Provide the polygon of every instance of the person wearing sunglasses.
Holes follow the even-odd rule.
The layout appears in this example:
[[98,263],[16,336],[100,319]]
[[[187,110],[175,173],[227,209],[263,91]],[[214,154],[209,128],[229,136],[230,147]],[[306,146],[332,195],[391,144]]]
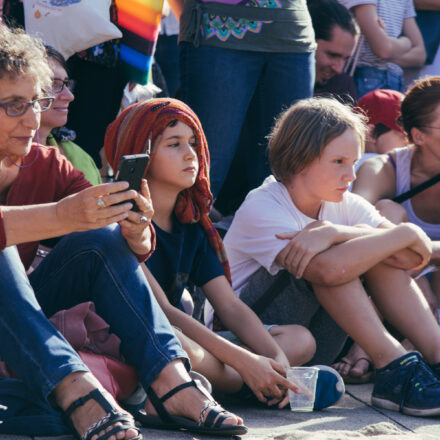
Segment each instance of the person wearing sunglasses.
[[[48,110],[51,99],[43,94],[51,87],[50,70],[43,45],[20,30],[12,31],[0,24],[0,357],[20,380],[2,379],[0,383],[20,383],[27,396],[15,413],[8,403],[17,399],[0,386],[0,403],[8,407],[1,415],[0,432],[27,435],[60,435],[51,432],[52,424],[46,423],[43,431],[36,428],[33,417],[37,415],[66,422],[63,434],[73,433],[85,440],[141,440],[142,436],[136,427],[132,416],[122,409],[96,378],[65,339],[46,318],[57,312],[91,300],[95,305],[96,313],[108,323],[111,332],[121,340],[120,351],[126,362],[135,369],[142,387],[161,396],[168,396],[166,405],[175,430],[184,425],[187,429],[224,435],[243,434],[247,432],[242,419],[222,409],[189,376],[190,363],[170,324],[156,300],[139,264],[147,259],[154,248],[154,230],[151,224],[153,210],[146,180],[139,191],[127,190],[128,182],[115,182],[92,186],[56,148],[36,144],[32,142],[40,123],[41,113]],[[62,237],[36,269],[30,274],[25,273],[35,256],[40,240]],[[138,212],[131,210],[134,204],[139,208]],[[22,423],[13,423],[20,415]]]
[[49,64],[53,74],[50,94],[54,97],[52,105],[48,110],[41,114],[41,120],[39,132],[34,140],[40,143],[51,146],[57,147],[61,153],[67,157],[74,167],[83,172],[87,180],[93,185],[97,185],[102,183],[101,176],[95,162],[89,154],[74,142],[76,134],[73,130],[69,130],[65,125],[67,121],[69,109],[69,105],[74,99],[73,91],[74,81],[68,78],[66,61],[62,54],[50,46],[46,46],[46,50]]

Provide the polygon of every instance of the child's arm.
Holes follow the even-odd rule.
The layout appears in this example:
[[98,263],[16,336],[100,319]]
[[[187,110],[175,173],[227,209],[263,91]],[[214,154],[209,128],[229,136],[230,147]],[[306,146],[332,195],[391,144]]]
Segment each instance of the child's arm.
[[391,60],[403,55],[412,48],[411,42],[407,36],[402,36],[398,38],[395,38],[388,36],[384,27],[380,24],[376,5],[368,4],[355,6],[351,9],[361,29],[362,33],[365,37],[375,55],[385,60]]
[[283,351],[266,329],[256,314],[242,301],[238,297],[232,289],[225,276],[221,276],[213,279],[206,283],[202,288],[206,296],[224,325],[231,331],[238,336],[243,343],[254,352],[260,355],[268,357],[276,360],[286,368],[289,367],[289,363]]
[[423,66],[426,59],[426,52],[422,35],[418,26],[414,18],[408,18],[404,20],[403,29],[403,35],[409,38],[411,45],[411,49],[399,56],[391,59],[392,62],[402,67],[419,67]]
[[[275,360],[249,352],[249,351],[230,342],[216,334],[193,318],[170,304],[164,292],[147,267],[143,263],[142,268],[158,302],[171,324],[181,329],[184,334],[225,364],[229,365],[238,372],[260,401],[266,402],[266,396],[279,400],[283,398],[283,404],[287,403],[286,393],[280,390],[290,389],[298,393],[298,388],[284,377],[286,373],[285,366]],[[237,296],[232,292],[235,298]]]
[[287,270],[297,278],[301,278],[310,262],[315,256],[327,250],[333,246],[351,239],[371,234],[371,230],[366,228],[348,227],[333,224],[326,221],[314,221],[305,227],[303,230],[299,231],[276,234],[276,238],[289,241],[283,250],[276,256],[276,262]]
[[[428,263],[431,253],[431,242],[424,232],[416,226],[409,223],[402,223],[396,226],[384,228],[367,229],[369,234],[350,239],[332,247],[314,257],[305,270],[304,277],[314,283],[328,285],[337,285],[346,283],[361,275],[380,262],[388,263],[387,259],[401,251],[408,249],[420,255],[421,261],[417,267],[422,267]],[[343,226],[341,230],[341,238],[348,236],[352,233],[357,234],[352,227]]]

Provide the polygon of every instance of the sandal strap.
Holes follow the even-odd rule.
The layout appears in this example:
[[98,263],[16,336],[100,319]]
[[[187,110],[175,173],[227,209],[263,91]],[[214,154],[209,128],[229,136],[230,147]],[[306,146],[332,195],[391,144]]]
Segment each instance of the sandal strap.
[[[88,400],[94,399],[102,408],[107,413],[101,419],[91,425],[80,439],[85,440],[89,440],[100,432],[119,422],[120,424],[111,429],[110,431],[101,435],[97,440],[105,440],[123,430],[134,429],[139,433],[139,431],[134,424],[134,419],[127,413],[115,410],[110,403],[99,389],[94,389],[88,394],[77,399],[69,405],[69,406],[64,412],[66,417],[68,417],[78,408],[84,405]],[[68,418],[69,424],[75,432],[76,431],[70,419]],[[79,439],[78,432],[76,434]]]
[[121,425],[116,426],[106,433],[99,437],[99,440],[104,440],[114,434],[123,430],[127,430],[131,428],[135,429],[138,431],[134,424],[134,420],[130,416],[125,413],[119,412],[113,410],[104,416],[99,420],[90,426],[81,438],[84,440],[89,440],[100,432],[117,423],[121,423]]
[[155,409],[157,411],[158,415],[162,421],[168,424],[173,424],[175,423],[172,416],[170,415],[164,406],[161,400],[152,388],[150,387],[147,391],[147,397],[150,401]]
[[164,402],[170,398],[178,392],[182,390],[191,387],[195,386],[194,387],[198,388],[197,384],[193,379],[192,381],[181,384],[177,386],[168,392],[160,398],[161,402]]
[[69,407],[64,411],[67,416],[70,416],[76,409],[84,404],[91,399],[94,399],[104,410],[107,413],[112,412],[113,408],[104,396],[99,389],[94,389],[88,394],[77,399],[69,405]]
[[[221,407],[221,409],[213,407],[215,405],[207,406],[202,411],[201,416],[199,422],[200,425],[210,428],[212,427],[217,428],[221,426],[224,420],[225,420],[229,417],[226,414],[229,412]],[[203,422],[202,413],[210,407],[210,410],[206,417],[206,418]],[[215,401],[216,407],[218,404]]]
[[[221,426],[224,420],[228,418],[226,414],[230,414],[225,410],[202,388],[200,388],[196,382],[193,380],[177,386],[159,398],[153,389],[150,387],[147,392],[148,397],[153,405],[162,421],[171,425],[177,424],[176,423],[173,417],[166,409],[163,403],[178,392],[189,387],[194,387],[196,388],[210,399],[211,399],[202,410],[199,417],[198,426],[203,426],[209,428],[213,427],[216,428]],[[209,411],[206,417],[205,417],[206,411]],[[220,408],[214,408],[218,406]]]
[[151,386],[147,391],[147,395],[162,421],[169,424],[174,424],[175,422],[174,418],[168,412],[163,404],[167,400],[178,392],[182,390],[190,387],[194,387],[198,388],[196,383],[193,380],[179,385],[174,388],[161,397],[159,398]]
[[[218,405],[216,401],[212,400],[213,401],[208,402],[202,410],[199,416],[199,417],[198,425],[201,426],[203,425],[208,426],[212,426],[210,425],[213,424],[208,422],[208,418],[207,416],[205,420],[205,414],[209,409],[214,407]],[[208,415],[209,417],[209,414],[212,412],[209,412]]]

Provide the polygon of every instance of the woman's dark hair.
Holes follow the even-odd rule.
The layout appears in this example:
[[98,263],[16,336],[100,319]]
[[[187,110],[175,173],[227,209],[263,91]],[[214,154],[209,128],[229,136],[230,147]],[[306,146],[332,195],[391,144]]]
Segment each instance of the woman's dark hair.
[[62,54],[50,45],[45,45],[46,53],[47,53],[47,57],[49,60],[52,59],[59,63],[68,74],[68,69],[66,60]]
[[354,37],[359,34],[359,28],[351,13],[342,5],[336,0],[308,0],[307,5],[310,13],[315,34],[315,40],[319,39],[327,41],[331,40],[334,27],[338,26],[343,30],[350,33]]
[[403,127],[410,141],[414,143],[411,133],[413,127],[420,129],[422,132],[425,127],[430,125],[435,117],[434,110],[440,103],[440,75],[423,79],[415,82],[407,92],[401,106],[401,115],[398,121]]

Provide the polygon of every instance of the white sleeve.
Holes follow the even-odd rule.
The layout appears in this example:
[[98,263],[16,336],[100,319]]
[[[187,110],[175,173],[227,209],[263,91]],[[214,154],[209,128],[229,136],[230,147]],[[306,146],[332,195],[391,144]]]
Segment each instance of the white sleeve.
[[350,214],[348,224],[352,226],[363,224],[367,224],[373,227],[377,227],[386,220],[372,204],[362,197],[356,194],[348,193],[347,196],[347,210]]
[[291,212],[278,201],[266,199],[267,200],[249,200],[245,202],[235,215],[233,222],[225,238],[225,243],[230,260],[232,264],[239,264],[247,260],[254,260],[261,266],[265,267],[268,272],[274,275],[282,268],[274,261],[279,252],[288,244],[288,240],[281,240],[275,237],[276,233],[296,231],[302,229],[299,218],[295,219]]
[[416,16],[416,12],[414,7],[414,3],[413,0],[407,0],[404,15],[404,19],[413,18]]

